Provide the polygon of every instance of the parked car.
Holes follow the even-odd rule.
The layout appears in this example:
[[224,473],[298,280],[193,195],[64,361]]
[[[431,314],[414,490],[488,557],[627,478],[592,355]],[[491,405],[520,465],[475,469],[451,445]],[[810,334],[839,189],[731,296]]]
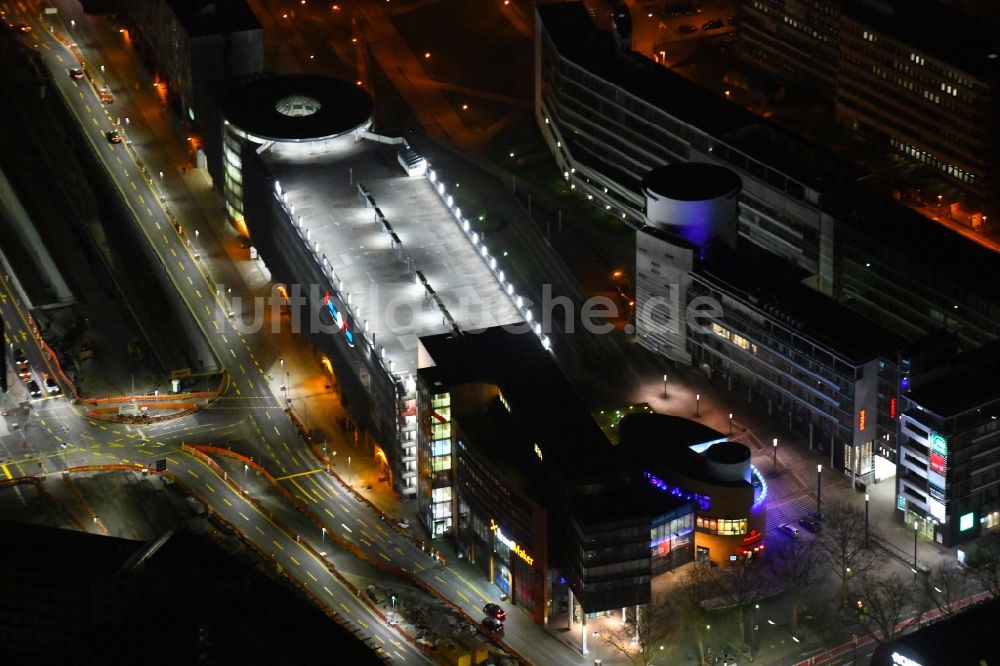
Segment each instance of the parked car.
[[31,378],[26,385],[30,395],[36,398],[42,396],[42,392],[39,386],[35,380]]
[[794,526],[786,523],[782,523],[784,524],[779,525],[778,529],[793,538],[798,538],[799,534],[799,530]]
[[799,523],[803,528],[812,533],[819,533],[822,529],[822,525],[818,521],[813,518],[807,516],[800,518]]
[[702,29],[707,31],[712,30],[716,30],[724,27],[724,23],[722,19],[713,19],[703,24]]
[[102,103],[106,105],[111,105],[114,101],[114,96],[110,91],[106,89],[99,90],[99,98]]
[[505,621],[506,617],[506,613],[498,604],[488,603],[483,607],[483,611],[487,616],[495,619],[501,622]]
[[677,29],[677,33],[682,34],[691,34],[697,32],[698,28],[693,25],[686,24],[680,25]]
[[84,73],[83,68],[76,67],[68,69],[68,73],[71,79],[81,79],[84,77]]

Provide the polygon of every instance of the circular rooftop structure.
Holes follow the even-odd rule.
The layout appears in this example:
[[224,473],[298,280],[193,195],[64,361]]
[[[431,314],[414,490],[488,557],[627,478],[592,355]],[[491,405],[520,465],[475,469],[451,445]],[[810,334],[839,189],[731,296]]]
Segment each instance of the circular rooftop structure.
[[742,181],[736,173],[725,167],[695,162],[684,162],[658,167],[647,173],[641,184],[643,192],[648,194],[652,193],[676,201],[700,201],[720,198],[728,195],[742,187]]
[[251,82],[239,88],[227,97],[223,107],[224,119],[247,134],[263,140],[281,142],[305,142],[330,139],[353,131],[370,123],[373,111],[373,99],[359,86],[335,78],[307,75],[288,75],[271,77]]

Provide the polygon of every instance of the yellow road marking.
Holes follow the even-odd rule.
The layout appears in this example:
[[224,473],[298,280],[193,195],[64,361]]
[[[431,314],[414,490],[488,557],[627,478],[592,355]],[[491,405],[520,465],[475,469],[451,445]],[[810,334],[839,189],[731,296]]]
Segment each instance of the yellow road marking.
[[216,492],[214,488],[210,484],[206,483],[205,485],[207,489],[213,493],[215,493]]
[[323,588],[326,592],[332,596],[334,596],[334,594],[328,587],[324,586],[323,587]]
[[350,610],[344,603],[340,603],[340,605],[348,614],[352,612]]
[[358,619],[358,623],[362,625],[365,629],[369,629],[369,625],[362,620],[360,619]]
[[192,470],[190,469],[185,470],[194,477],[197,478],[199,478],[198,474]]
[[275,478],[275,480],[279,481],[301,476],[310,475],[323,471],[322,467],[312,470],[296,473],[289,475]]
[[300,563],[294,556],[290,556],[291,561],[297,566],[301,566]]
[[250,521],[250,518],[242,512],[238,512],[240,516],[244,518],[246,521]]
[[4,474],[7,479],[12,479],[13,477],[9,470],[7,465],[5,464],[1,466]]
[[379,551],[379,555],[384,559],[387,561],[391,562],[391,559],[386,555],[383,552]]
[[318,582],[318,580],[311,572],[307,570],[306,573],[314,582]]
[[331,518],[335,518],[335,516],[328,508],[324,508],[324,510]]
[[278,548],[283,551],[285,549],[284,548],[280,543],[275,540],[272,540],[272,543]]
[[317,503],[317,500],[309,493],[304,489],[292,478],[288,478],[289,481],[307,498],[314,503]]
[[232,503],[226,498],[222,498],[223,501],[227,506],[232,507]]
[[458,595],[467,603],[469,603],[472,601],[460,590],[456,590]]

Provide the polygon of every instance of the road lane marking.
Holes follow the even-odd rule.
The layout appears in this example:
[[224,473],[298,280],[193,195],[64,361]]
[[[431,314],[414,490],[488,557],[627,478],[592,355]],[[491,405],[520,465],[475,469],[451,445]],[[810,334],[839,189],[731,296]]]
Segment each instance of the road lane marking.
[[344,603],[340,603],[340,605],[348,614],[352,612],[350,610]]
[[360,619],[358,619],[358,623],[362,625],[365,629],[369,629],[369,625],[362,620]]
[[324,510],[330,517],[335,519],[335,515],[327,508],[324,508]]
[[342,527],[346,530],[351,533],[353,533],[353,530],[343,523],[341,523]]
[[285,549],[284,548],[278,541],[274,540],[272,540],[272,543],[278,548],[283,551]]
[[310,571],[306,570],[306,574],[315,582],[318,582],[318,580]]
[[359,540],[368,547],[372,549],[373,545],[371,542],[364,538],[359,538]]
[[3,466],[2,464],[2,469],[5,476],[8,480],[13,478],[13,477],[6,464],[4,464]]
[[471,603],[471,601],[462,591],[457,589],[456,591],[459,596],[467,603]]
[[387,643],[386,642],[380,635],[376,634],[375,633],[375,638],[379,640],[383,645]]
[[223,501],[227,506],[231,507],[233,506],[231,502],[226,498],[222,498]]
[[433,576],[440,582],[443,584],[447,584],[447,581],[439,576],[437,575]]
[[312,470],[291,474],[286,476],[278,477],[275,480],[279,481],[293,478],[301,476],[310,475],[320,472],[325,471],[321,468],[317,468]]
[[[234,350],[231,347],[229,350],[233,358],[235,359],[236,357]],[[206,306],[206,311],[208,311],[208,306]]]
[[324,586],[323,587],[323,588],[329,595],[334,596],[334,594],[328,587]]
[[383,552],[379,551],[379,555],[388,562],[391,562],[391,559],[386,555]]
[[245,520],[249,522],[250,520],[250,519],[247,515],[242,512],[238,512],[240,516],[244,518]]
[[297,566],[301,566],[300,563],[294,556],[290,556],[291,561]]
[[296,479],[289,478],[288,480],[307,498],[314,503],[318,503],[316,499],[294,480]]
[[189,468],[185,470],[194,477],[197,478],[199,478],[198,474],[191,469]]

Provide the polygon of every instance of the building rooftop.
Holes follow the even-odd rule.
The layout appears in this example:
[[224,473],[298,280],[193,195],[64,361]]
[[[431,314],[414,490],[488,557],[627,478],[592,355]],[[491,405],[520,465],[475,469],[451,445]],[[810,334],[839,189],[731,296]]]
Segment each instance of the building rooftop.
[[461,335],[452,333],[423,337],[419,341],[435,364],[421,369],[419,374],[431,389],[449,387],[480,381],[496,384],[511,407],[510,421],[502,420],[503,427],[522,434],[518,441],[521,450],[512,449],[510,441],[496,451],[512,461],[538,459],[533,446],[537,444],[542,453],[545,471],[557,473],[567,479],[582,479],[605,476],[612,448],[574,388],[533,333],[513,333],[501,326]]
[[[452,328],[415,276],[420,271],[462,331],[521,322],[521,316],[426,177],[407,177],[395,160],[399,146],[360,140],[337,152],[312,158],[300,156],[286,158],[266,152],[263,156],[301,221],[343,284],[342,293],[350,294],[355,333],[359,339],[366,323],[377,347],[384,347],[394,373],[416,373],[418,337],[447,332]],[[367,189],[401,243],[397,247],[359,195],[359,183]]]
[[893,359],[903,343],[901,338],[824,295],[802,284],[808,274],[748,244],[737,252],[720,242],[714,242],[695,267],[695,274],[710,285],[754,306],[773,319],[783,323],[792,330],[856,364],[863,363],[883,354],[889,354]]
[[371,96],[358,86],[332,77],[308,75],[283,75],[256,79],[239,87],[227,96],[223,105],[223,116],[227,122],[256,137],[281,142],[303,142],[335,137],[348,133],[366,124],[371,120],[374,106]]
[[[997,618],[1000,614],[1000,600],[992,599],[975,605],[968,609],[922,627],[918,630],[881,645],[875,651],[871,660],[872,666],[895,666],[903,663],[921,665],[946,664],[950,666],[978,666],[1000,662],[1000,634],[995,630]],[[894,652],[906,658],[905,662],[893,658]]]
[[[691,125],[742,153],[782,171],[790,178],[821,191],[850,182],[866,173],[801,141],[749,111],[635,52],[623,52],[616,48],[610,31],[596,29],[583,2],[536,5],[536,11],[553,43],[564,58],[683,122]],[[740,161],[740,156],[731,156],[731,160]]]
[[993,251],[956,233],[936,222],[878,192],[874,192],[865,183],[857,183],[824,198],[824,208],[865,235],[874,238],[887,248],[887,256],[896,250],[915,264],[923,264],[935,270],[947,265],[946,274],[962,284],[964,288],[980,292],[990,300],[996,301],[996,291],[993,287],[994,277],[1000,270],[1000,255]]
[[189,36],[199,36],[256,30],[260,30],[261,26],[245,0],[167,0],[172,11]]
[[973,18],[936,0],[896,0],[892,3],[867,0],[846,0],[842,11],[849,17],[943,62],[988,83],[995,83],[1000,72],[1000,26],[980,18]]
[[724,196],[742,188],[742,182],[739,176],[730,169],[720,166],[696,162],[683,162],[659,167],[652,170],[643,178],[642,189],[667,198],[680,201],[692,201],[712,199]]
[[636,413],[625,416],[619,424],[620,444],[634,471],[646,471],[656,474],[656,469],[669,469],[689,478],[720,485],[732,485],[732,483],[717,479],[709,472],[706,457],[692,448],[700,444],[725,441],[726,437],[721,433],[700,423],[681,417],[656,413]]
[[[906,393],[907,397],[925,410],[944,418],[950,417],[1000,401],[1000,356],[997,343],[983,348],[969,351],[957,358],[945,374],[919,385]],[[1000,417],[1000,409],[996,409],[994,413],[982,415],[984,419],[990,416]]]

